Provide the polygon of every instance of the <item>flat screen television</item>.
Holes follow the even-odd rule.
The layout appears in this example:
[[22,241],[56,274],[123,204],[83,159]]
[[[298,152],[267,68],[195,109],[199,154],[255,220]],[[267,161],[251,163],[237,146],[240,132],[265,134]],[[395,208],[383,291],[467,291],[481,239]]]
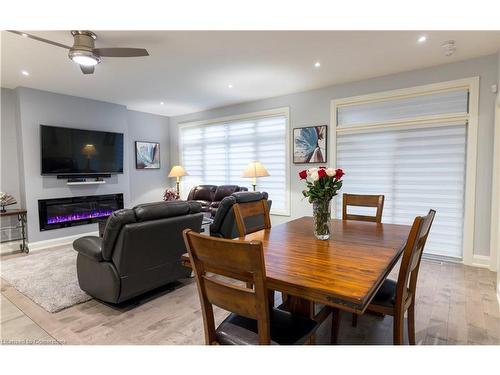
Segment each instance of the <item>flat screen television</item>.
[[41,125],[41,175],[90,175],[123,173],[123,134],[118,133],[78,129]]

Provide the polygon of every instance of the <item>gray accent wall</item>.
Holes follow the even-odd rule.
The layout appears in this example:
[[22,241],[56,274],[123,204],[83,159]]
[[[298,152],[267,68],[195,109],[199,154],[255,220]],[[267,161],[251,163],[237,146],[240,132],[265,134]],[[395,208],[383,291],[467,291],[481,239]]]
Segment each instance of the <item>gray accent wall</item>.
[[[58,94],[26,88],[18,88],[14,90],[2,89],[2,190],[12,191],[14,195],[20,196],[22,204],[28,211],[28,233],[30,243],[86,233],[98,230],[96,224],[84,225],[41,232],[39,228],[38,211],[38,200],[50,198],[119,193],[123,193],[125,207],[130,207],[138,203],[160,201],[167,181],[166,175],[169,169],[168,138],[168,118],[134,111],[128,111],[125,106],[77,97]],[[70,186],[66,184],[66,180],[59,180],[55,177],[42,177],[40,169],[40,124],[124,133],[124,173],[115,175],[107,179],[104,185],[90,185]],[[153,171],[135,171],[134,140],[147,140],[160,142],[162,150],[161,169]],[[18,158],[11,156],[17,147]],[[13,161],[4,164],[4,159]],[[4,129],[6,146],[4,150]]]
[[[170,118],[171,161],[174,165],[179,161],[178,130],[180,123],[241,114],[281,107],[289,107],[291,128],[315,125],[330,124],[330,101],[335,99],[440,82],[476,76],[480,77],[478,154],[477,163],[475,233],[474,244],[474,253],[480,255],[489,255],[493,146],[494,114],[495,94],[491,93],[490,86],[498,81],[498,54],[469,60],[354,82],[336,85],[315,90],[261,100]],[[273,223],[278,223],[306,215],[312,215],[312,207],[300,196],[303,186],[296,174],[305,167],[290,163],[291,181],[291,217],[273,216]],[[334,148],[329,141],[329,161]],[[333,129],[329,125],[329,136],[330,140]]]
[[141,203],[145,203],[162,200],[163,194],[169,182],[167,176],[170,170],[170,147],[168,131],[169,120],[167,117],[129,110],[127,111],[128,131],[129,138],[132,145],[131,150],[134,150],[135,145],[135,141],[143,141],[160,142],[160,169],[151,169],[139,170],[135,168],[135,153],[131,151],[129,159],[130,171],[129,177],[130,179],[130,206],[134,206]]

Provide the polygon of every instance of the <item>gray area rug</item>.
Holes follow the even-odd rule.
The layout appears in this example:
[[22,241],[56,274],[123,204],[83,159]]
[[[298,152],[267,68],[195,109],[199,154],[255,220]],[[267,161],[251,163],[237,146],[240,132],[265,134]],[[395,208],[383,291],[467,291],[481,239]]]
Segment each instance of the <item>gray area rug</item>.
[[0,276],[21,293],[28,297],[47,311],[53,313],[74,305],[90,300],[92,297],[80,289],[77,278],[76,267],[76,260],[77,252],[70,247],[60,247],[32,254],[24,255],[8,260],[2,261],[0,267]]

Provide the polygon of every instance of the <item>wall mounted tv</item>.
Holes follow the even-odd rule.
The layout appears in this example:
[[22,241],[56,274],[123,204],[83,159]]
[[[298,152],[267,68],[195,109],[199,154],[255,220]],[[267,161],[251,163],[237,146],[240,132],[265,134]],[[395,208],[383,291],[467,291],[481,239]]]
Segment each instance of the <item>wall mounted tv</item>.
[[123,134],[118,133],[78,129],[40,125],[41,133],[41,175],[91,175],[123,173]]

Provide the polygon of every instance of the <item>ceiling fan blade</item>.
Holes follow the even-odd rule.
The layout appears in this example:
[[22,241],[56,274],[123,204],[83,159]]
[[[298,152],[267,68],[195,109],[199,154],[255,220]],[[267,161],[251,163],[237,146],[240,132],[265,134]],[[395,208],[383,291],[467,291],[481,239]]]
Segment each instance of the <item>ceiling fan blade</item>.
[[149,56],[149,52],[145,49],[139,48],[96,48],[92,51],[96,54],[103,57],[134,57]]
[[93,74],[94,72],[95,66],[88,66],[80,65],[81,71],[82,69],[83,74]]
[[18,31],[12,30],[7,30],[7,31],[21,36],[26,37],[42,42],[67,49],[71,49],[72,47],[56,42],[39,37],[33,35]]

